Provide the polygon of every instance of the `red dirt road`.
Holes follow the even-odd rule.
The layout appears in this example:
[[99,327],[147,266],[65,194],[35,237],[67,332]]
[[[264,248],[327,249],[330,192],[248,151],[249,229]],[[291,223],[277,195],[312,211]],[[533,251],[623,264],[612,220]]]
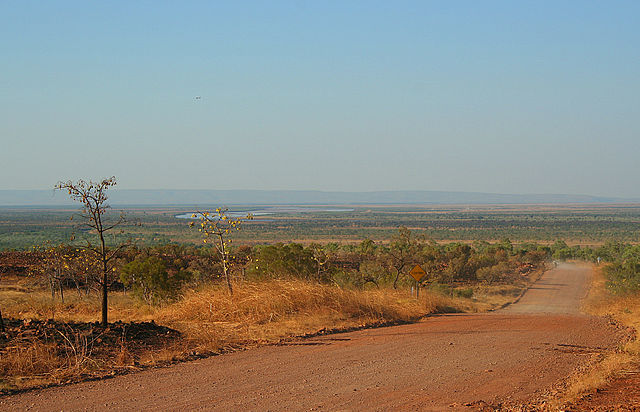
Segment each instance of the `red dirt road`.
[[304,340],[285,346],[269,346],[114,378],[30,392],[0,399],[0,410],[191,410],[195,409],[228,411],[247,410],[452,410],[474,402],[527,402],[562,380],[597,353],[614,347],[622,335],[605,320],[575,313],[590,276],[590,269],[564,265],[546,274],[513,308],[491,314],[451,315],[432,317],[416,324],[360,331]]
[[580,302],[588,294],[589,281],[592,274],[589,267],[563,263],[554,270],[548,272],[532,286],[522,298],[515,304],[503,309],[502,313],[551,313],[580,314]]

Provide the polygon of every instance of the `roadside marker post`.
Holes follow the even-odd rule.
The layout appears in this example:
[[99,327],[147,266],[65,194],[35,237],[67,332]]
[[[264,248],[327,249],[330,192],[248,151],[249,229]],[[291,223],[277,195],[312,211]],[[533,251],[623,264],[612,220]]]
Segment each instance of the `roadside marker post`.
[[420,265],[416,265],[409,273],[415,280],[416,296],[416,300],[419,296],[419,281],[427,274],[424,270]]

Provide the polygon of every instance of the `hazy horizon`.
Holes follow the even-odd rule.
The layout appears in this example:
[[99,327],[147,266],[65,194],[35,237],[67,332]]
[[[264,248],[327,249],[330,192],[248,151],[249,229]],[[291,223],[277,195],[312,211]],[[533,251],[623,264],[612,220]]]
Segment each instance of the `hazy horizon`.
[[238,3],[197,1],[185,3],[157,2],[3,2],[0,6],[0,142],[0,189],[49,190],[59,180],[118,178],[117,190],[172,189],[306,190],[354,192],[400,190],[522,194],[582,194],[605,197],[640,198],[638,154],[640,150],[640,50],[639,1],[510,2],[498,0],[446,2],[407,1],[398,4],[378,1],[304,3],[292,1]]
[[[465,204],[472,205],[503,204],[519,204],[523,205],[542,204],[623,204],[640,203],[640,198],[623,198],[560,194],[505,194],[470,192],[428,191],[380,191],[358,192],[307,191],[289,190],[281,191],[271,190],[145,190],[124,189],[119,191],[115,190],[109,192],[109,203],[115,205],[192,206],[203,205],[214,206],[226,205],[358,205],[387,205],[391,204],[406,205],[426,204],[443,205]],[[9,206],[45,206],[78,205],[69,199],[65,192],[38,190],[0,190],[0,207]]]

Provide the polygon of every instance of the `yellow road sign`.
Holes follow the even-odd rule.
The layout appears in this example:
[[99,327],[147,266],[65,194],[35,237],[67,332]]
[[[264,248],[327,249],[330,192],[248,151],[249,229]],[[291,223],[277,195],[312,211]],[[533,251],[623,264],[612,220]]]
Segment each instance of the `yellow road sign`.
[[409,273],[415,280],[419,282],[426,274],[426,272],[422,269],[420,265],[416,265]]

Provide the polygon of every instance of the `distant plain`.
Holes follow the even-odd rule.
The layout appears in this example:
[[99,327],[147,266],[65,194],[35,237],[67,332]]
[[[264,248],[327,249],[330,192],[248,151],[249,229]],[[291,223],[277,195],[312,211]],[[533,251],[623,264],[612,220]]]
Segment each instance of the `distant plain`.
[[[577,204],[525,205],[333,205],[289,205],[289,207],[264,205],[230,205],[229,210],[238,214],[258,210],[270,213],[256,216],[254,220],[245,222],[243,230],[234,235],[235,244],[255,244],[281,242],[355,243],[367,238],[384,243],[402,226],[435,241],[452,242],[496,241],[507,238],[518,243],[527,242],[552,243],[559,239],[566,241],[569,245],[599,245],[609,240],[616,240],[632,243],[640,242],[640,204]],[[68,242],[73,237],[76,242],[83,242],[83,233],[72,217],[78,215],[79,209],[72,206],[44,207],[0,207],[0,250],[15,249],[27,249],[45,242],[54,243]],[[214,209],[205,207],[197,209],[184,206],[127,206],[122,208],[115,206],[110,213],[125,213],[128,222],[123,235],[142,245],[169,243],[197,244],[201,241],[197,232],[189,229],[187,221],[175,216]]]

